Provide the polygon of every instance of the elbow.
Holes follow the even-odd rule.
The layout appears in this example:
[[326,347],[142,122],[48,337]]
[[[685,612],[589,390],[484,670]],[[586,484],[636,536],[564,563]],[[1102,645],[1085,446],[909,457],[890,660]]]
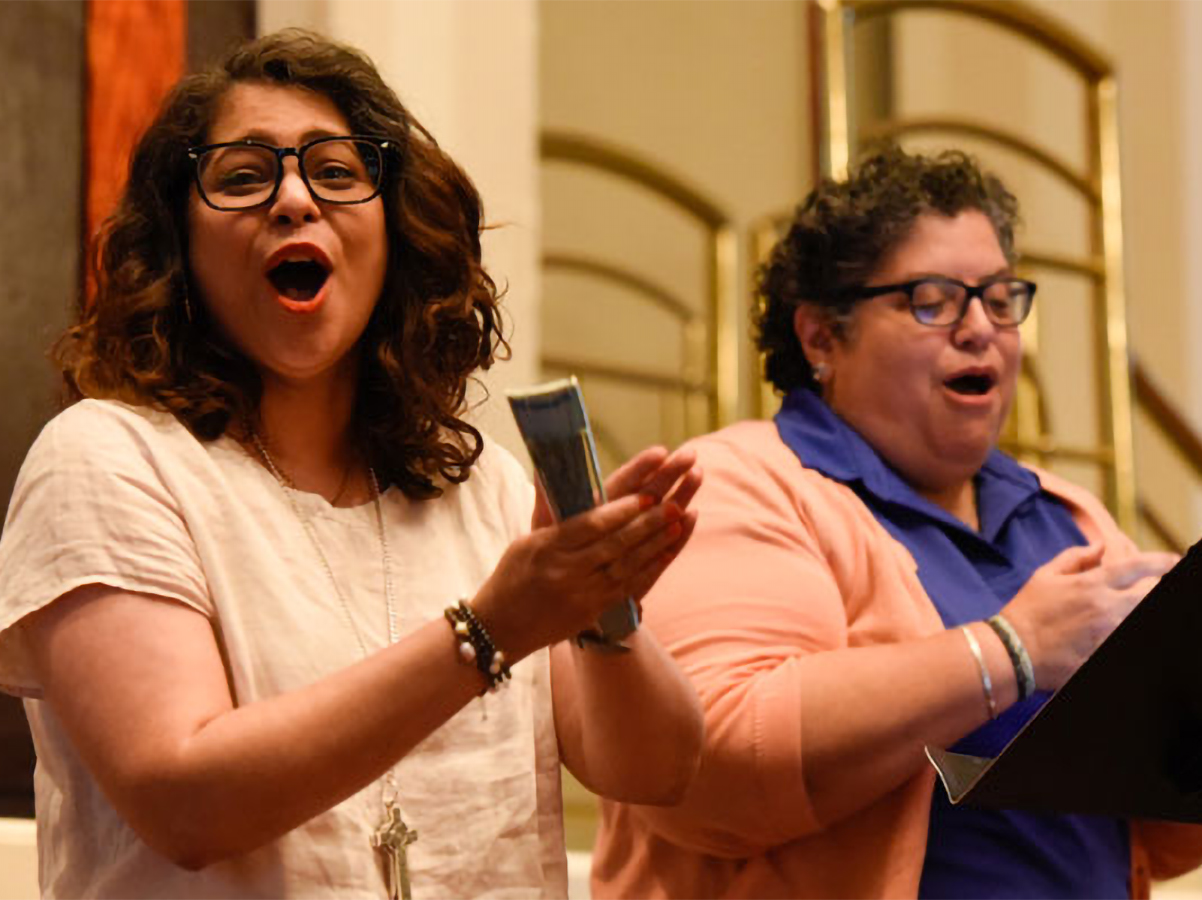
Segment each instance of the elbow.
[[183,797],[176,791],[141,791],[142,803],[124,805],[125,809],[117,809],[132,829],[147,846],[174,865],[186,871],[197,872],[255,848],[242,845],[245,841],[236,822],[225,821],[196,796]]
[[690,691],[691,707],[690,714],[681,716],[677,721],[673,734],[662,741],[661,746],[666,750],[657,776],[643,800],[635,802],[653,806],[675,806],[683,801],[695,780],[700,768],[705,745],[705,725],[700,703],[695,693]]
[[683,801],[692,785],[701,765],[704,736],[702,720],[699,716],[687,723],[687,727],[669,736],[659,735],[652,746],[642,745],[624,761],[610,757],[611,766],[597,767],[596,778],[598,785],[590,788],[609,799],[624,803],[662,807],[675,806]]
[[684,800],[693,784],[701,765],[704,740],[704,727],[699,716],[695,727],[686,734],[680,735],[674,743],[676,750],[661,771],[660,776],[651,787],[646,797],[639,802],[645,805],[658,806],[676,806]]
[[131,824],[135,831],[150,848],[179,868],[189,872],[199,872],[211,866],[240,854],[239,850],[230,846],[215,829],[204,828],[200,823],[183,824],[179,820],[184,817],[177,812],[168,820],[158,818],[154,821],[144,820]]
[[650,789],[642,799],[637,801],[643,805],[669,807],[678,805],[684,800],[693,781],[699,762],[699,758],[692,766],[678,768],[675,772],[662,779]]
[[176,854],[168,858],[174,865],[189,872],[199,872],[216,862],[221,861],[215,857],[211,858],[194,849],[193,851]]
[[176,867],[191,872],[198,872],[233,855],[220,849],[196,829],[181,829],[171,823],[142,821],[130,824],[145,844]]
[[621,772],[597,773],[593,778],[577,778],[591,791],[605,798],[619,803],[661,807],[674,806],[683,800],[692,782],[693,771],[669,770],[663,767],[644,768],[637,772]]

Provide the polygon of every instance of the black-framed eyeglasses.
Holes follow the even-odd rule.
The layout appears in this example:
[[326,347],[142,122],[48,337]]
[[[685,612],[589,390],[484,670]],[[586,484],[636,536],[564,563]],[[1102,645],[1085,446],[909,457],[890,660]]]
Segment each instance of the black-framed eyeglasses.
[[301,178],[315,200],[327,203],[348,205],[368,202],[380,194],[383,181],[386,155],[396,144],[388,139],[359,136],[321,137],[297,147],[281,148],[251,140],[212,144],[189,148],[188,154],[195,164],[195,179],[201,199],[209,206],[220,211],[244,211],[273,203],[283,181],[284,161],[289,155],[297,158]]
[[944,277],[929,277],[901,283],[854,288],[842,294],[848,300],[868,299],[894,293],[904,293],[907,297],[912,315],[920,324],[933,327],[955,326],[963,319],[973,298],[979,298],[988,319],[997,327],[1016,327],[1026,320],[1031,311],[1037,286],[1033,282],[1015,278],[1000,278],[988,280],[976,286],[971,286],[955,279]]

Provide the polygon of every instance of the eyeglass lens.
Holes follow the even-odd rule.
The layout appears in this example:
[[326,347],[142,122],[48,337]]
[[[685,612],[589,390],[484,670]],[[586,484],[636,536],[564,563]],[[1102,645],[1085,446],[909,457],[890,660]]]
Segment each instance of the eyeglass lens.
[[[923,324],[935,326],[954,324],[965,309],[966,289],[961,285],[948,281],[932,280],[919,283],[913,290],[911,306],[916,319]],[[1001,326],[1019,325],[1028,315],[1034,297],[1026,283],[1016,280],[1004,280],[991,283],[984,288],[981,299],[987,317],[994,323]]]
[[[379,188],[382,166],[380,150],[374,143],[350,139],[324,140],[307,146],[301,150],[301,164],[311,190],[318,199],[335,203],[361,202],[371,197]],[[198,168],[201,187],[210,202],[223,209],[243,209],[261,204],[271,196],[276,187],[280,158],[271,148],[250,145],[215,148],[204,153],[199,160]]]

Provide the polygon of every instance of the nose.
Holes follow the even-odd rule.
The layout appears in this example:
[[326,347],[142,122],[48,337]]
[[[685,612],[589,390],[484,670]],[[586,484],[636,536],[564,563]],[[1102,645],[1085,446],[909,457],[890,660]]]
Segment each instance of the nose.
[[279,224],[295,224],[314,221],[321,216],[320,207],[301,175],[297,160],[287,158],[283,163],[283,170],[281,182],[275,198],[271,205],[271,215],[273,220]]
[[997,327],[986,315],[982,297],[971,297],[961,319],[952,329],[952,340],[959,347],[966,349],[983,349],[995,340],[997,335]]

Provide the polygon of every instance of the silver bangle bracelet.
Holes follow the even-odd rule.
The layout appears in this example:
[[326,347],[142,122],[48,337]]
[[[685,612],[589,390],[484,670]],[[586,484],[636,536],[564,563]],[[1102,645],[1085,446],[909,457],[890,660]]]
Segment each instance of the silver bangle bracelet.
[[992,687],[992,681],[981,650],[980,645],[968,626],[961,626],[961,630],[978,667],[984,694],[990,719],[996,719],[998,714],[997,706]]

